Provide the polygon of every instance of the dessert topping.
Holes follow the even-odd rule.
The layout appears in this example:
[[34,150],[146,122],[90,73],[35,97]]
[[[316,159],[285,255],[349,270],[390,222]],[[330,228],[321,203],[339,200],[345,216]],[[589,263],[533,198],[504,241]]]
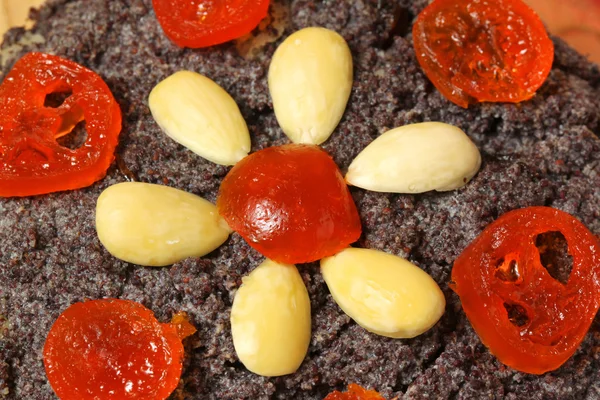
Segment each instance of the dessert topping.
[[[517,370],[534,374],[541,374],[559,367],[575,352],[589,328],[600,305],[600,242],[582,223],[567,213],[547,207],[530,207],[508,212],[489,225],[463,252],[456,261],[452,271],[453,289],[459,296],[466,315],[482,341],[501,362]],[[542,263],[540,253],[536,245],[537,236],[549,232],[560,232],[567,241],[569,255],[572,259],[572,268],[568,280],[564,283],[554,278]]]
[[[37,195],[86,187],[104,177],[113,159],[121,126],[121,110],[105,82],[95,73],[73,62],[56,56],[39,53],[28,53],[19,60],[0,85],[0,197]],[[57,139],[69,134],[84,120],[87,136],[83,145],[75,150],[58,144]],[[57,93],[64,94],[63,104],[45,104],[47,98]]]
[[[48,380],[60,400],[103,399],[113,398],[162,400],[167,398],[179,384],[184,354],[182,339],[196,330],[187,322],[182,322],[178,325],[162,324],[157,321],[152,312],[140,304],[129,300],[103,299],[73,304],[58,317],[48,334],[43,352],[44,363]],[[180,330],[183,325],[185,334]]]
[[476,146],[463,131],[453,125],[437,122],[426,122],[399,127],[386,132],[373,141],[354,159],[349,168],[346,177],[348,184],[374,191],[400,193],[419,193],[432,190],[443,191],[452,190],[463,186],[477,173],[481,164],[481,156]]
[[261,20],[266,17],[269,7],[269,0],[152,0],[153,7],[159,22],[167,37],[180,47],[201,48],[223,43],[240,37],[250,32],[257,27]]
[[386,400],[382,396],[375,391],[368,390],[356,384],[348,384],[348,391],[343,393],[336,391],[329,394],[324,400]]
[[532,97],[548,76],[553,62],[554,49],[543,24],[535,12],[520,0],[500,0],[492,1],[466,0],[435,0],[420,13],[413,26],[413,40],[417,59],[427,76],[445,97],[459,106],[466,107],[471,103],[488,101],[495,102],[521,102]]
[[294,264],[311,262],[336,253],[358,239],[361,232],[360,218],[347,186],[338,168],[330,156],[316,145],[290,144],[266,149],[253,153],[235,165],[222,182],[217,203],[219,211],[231,228],[237,232],[253,247],[265,256],[278,262]]
[[320,144],[327,140],[338,124],[345,110],[350,94],[353,82],[353,66],[351,52],[346,42],[338,33],[324,28],[313,27],[300,30],[288,37],[277,49],[270,64],[268,82],[276,117],[285,134],[295,143]]
[[194,334],[198,330],[190,323],[188,313],[180,311],[174,315],[171,320],[170,324],[176,327],[177,333],[180,339],[182,340]]
[[154,118],[163,131],[170,137],[199,155],[215,163],[225,165],[233,165],[249,153],[251,146],[250,135],[245,121],[236,103],[228,93],[211,79],[197,73],[188,71],[181,71],[172,75],[161,82],[151,91],[149,98],[149,106]]
[[96,228],[100,241],[113,256],[125,261],[146,266],[162,266],[169,265],[189,257],[200,257],[218,248],[228,237],[230,230],[226,223],[221,217],[213,204],[198,196],[166,186],[134,182],[125,182],[108,187],[98,198],[96,210]]
[[360,325],[369,331],[380,335],[395,338],[411,338],[421,334],[430,329],[441,317],[445,308],[445,297],[436,283],[427,273],[408,261],[397,256],[375,250],[354,248],[348,248],[331,257],[321,260],[321,269],[323,277],[333,298],[343,311]]
[[311,313],[308,292],[298,271],[294,265],[279,264],[268,259],[243,279],[243,283],[236,293],[231,312],[231,326],[234,346],[239,359],[250,371],[263,376],[278,376],[294,373],[301,364],[307,353],[311,332]]

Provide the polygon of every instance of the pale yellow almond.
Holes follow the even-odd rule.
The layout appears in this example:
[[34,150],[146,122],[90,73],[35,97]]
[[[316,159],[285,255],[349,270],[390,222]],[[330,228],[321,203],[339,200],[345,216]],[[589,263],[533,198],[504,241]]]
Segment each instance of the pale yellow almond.
[[295,143],[320,144],[327,140],[341,120],[349,98],[353,81],[353,68],[351,52],[345,40],[336,32],[324,28],[312,27],[300,30],[291,35],[279,46],[274,55],[269,69],[268,82],[276,117],[285,134]]
[[360,325],[369,331],[380,335],[395,338],[411,338],[421,334],[430,329],[441,317],[445,308],[445,298],[436,282],[425,272],[405,259],[376,250],[353,248],[348,248],[337,254],[321,260],[321,271],[333,298],[343,311]]
[[426,122],[399,127],[386,132],[369,144],[353,161],[349,167],[346,178],[348,184],[372,191],[399,193],[420,193],[433,190],[446,191],[463,187],[478,171],[481,164],[481,156],[476,146],[463,131],[453,125],[437,122]]
[[311,313],[308,292],[298,271],[294,265],[280,264],[270,260],[266,260],[246,277],[235,296],[231,312],[231,325],[234,346],[238,357],[248,370],[261,376],[279,376],[294,373],[299,367],[307,354],[311,332]]
[[132,263],[147,266],[163,266],[172,264],[189,257],[200,257],[211,252],[224,243],[231,231],[228,226],[218,213],[215,205],[200,197],[183,191],[165,186],[143,183],[129,182],[114,185],[104,190],[98,198],[96,210],[96,228],[100,241],[114,257]]
[[188,148],[195,153],[215,163],[223,165],[233,165],[250,153],[251,145],[249,131],[237,105],[231,96],[222,88],[212,80],[198,73],[187,71],[181,71],[172,75],[161,82],[151,91],[149,98],[149,107],[156,122],[169,137]]

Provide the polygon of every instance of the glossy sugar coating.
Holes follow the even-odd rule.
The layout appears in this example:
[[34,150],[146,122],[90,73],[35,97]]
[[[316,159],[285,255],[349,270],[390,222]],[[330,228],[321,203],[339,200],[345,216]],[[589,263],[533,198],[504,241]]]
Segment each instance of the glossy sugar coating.
[[104,399],[133,399],[156,400],[166,399],[177,386],[181,374],[184,351],[181,340],[196,331],[182,314],[176,314],[172,324],[160,324],[151,311],[140,304],[129,300],[105,299],[74,304],[61,314],[50,330],[44,348],[43,356],[48,379],[53,389],[61,400]]
[[338,391],[335,391],[329,394],[324,400],[385,400],[382,396],[375,391],[368,390],[356,384],[349,384],[347,392],[342,393]]
[[[56,56],[39,53],[28,53],[17,62],[0,86],[0,197],[27,196],[86,187],[104,177],[113,159],[121,126],[121,111],[111,92],[100,76],[88,69],[71,61]],[[59,145],[57,139],[70,133],[81,120],[86,122],[87,139],[79,149],[72,149]],[[71,93],[62,104],[55,108],[45,105],[46,95],[57,93]]]
[[166,35],[180,47],[201,48],[223,43],[238,38],[251,32],[267,14],[270,0],[152,0],[153,7],[157,18]]
[[276,147],[271,147],[252,154],[236,164],[222,182],[217,203],[218,210],[232,229],[239,233],[250,245],[267,257],[278,262],[291,264],[311,262],[336,253],[358,239],[361,232],[361,223],[356,207],[340,171],[329,155],[317,146],[309,145],[290,144]]
[[[460,296],[463,309],[482,341],[501,362],[517,370],[534,374],[541,374],[558,368],[576,351],[591,325],[600,304],[600,244],[595,236],[579,221],[567,213],[547,207],[529,207],[506,213],[487,227],[464,251],[455,262],[452,271],[453,290]],[[537,235],[556,230],[563,234],[568,244],[568,251],[573,260],[573,267],[566,284],[554,279],[540,261],[540,254],[536,246]],[[523,320],[515,321],[508,310],[521,310]]]
[[463,107],[475,102],[520,102],[531,98],[546,79],[552,67],[554,48],[541,21],[534,11],[520,0],[436,0],[420,13],[413,27],[413,40],[417,59],[427,76],[446,98]]

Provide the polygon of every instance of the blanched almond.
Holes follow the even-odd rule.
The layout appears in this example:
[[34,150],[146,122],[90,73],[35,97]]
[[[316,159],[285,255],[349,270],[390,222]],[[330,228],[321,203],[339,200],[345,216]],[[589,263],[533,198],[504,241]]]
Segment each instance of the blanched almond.
[[295,143],[320,144],[327,140],[341,119],[351,92],[353,77],[352,55],[346,41],[336,32],[323,28],[314,27],[303,29],[289,36],[277,49],[272,59],[269,71],[268,82],[276,117],[285,134]]
[[98,199],[96,210],[96,228],[100,241],[113,256],[125,261],[146,266],[162,266],[169,265],[189,257],[200,257],[211,252],[221,245],[228,237],[230,229],[217,212],[216,206],[202,198],[186,192],[165,186],[142,183],[127,182],[111,186],[104,191]]
[[380,335],[395,338],[410,338],[421,334],[428,330],[439,320],[445,309],[445,298],[435,281],[425,272],[405,259],[379,251],[366,249],[349,248],[333,256],[321,260],[321,271],[333,298],[343,311],[360,325],[369,331]]
[[149,98],[149,106],[154,118],[163,131],[170,137],[199,155],[215,163],[225,165],[233,165],[249,153],[251,146],[249,131],[237,105],[231,96],[217,84],[210,79],[197,73],[188,71],[181,71],[172,75],[161,82],[151,91]]
[[268,259],[243,279],[243,283],[236,293],[231,312],[231,324],[234,347],[240,360],[250,371],[263,376],[279,376],[293,373],[298,369],[305,357],[309,346],[311,331],[311,314],[308,293],[300,274],[294,265],[279,264]]
[[347,183],[364,189],[380,192],[405,193],[419,193],[432,190],[443,191],[451,190],[464,186],[479,170],[481,163],[481,156],[476,146],[463,131],[453,125],[437,122],[427,122],[399,127],[386,132],[369,144],[351,163],[346,176]]

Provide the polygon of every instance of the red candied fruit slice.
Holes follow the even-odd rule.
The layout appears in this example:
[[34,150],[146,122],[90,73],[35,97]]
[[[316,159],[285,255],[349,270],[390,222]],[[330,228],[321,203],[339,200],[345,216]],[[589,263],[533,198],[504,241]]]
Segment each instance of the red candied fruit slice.
[[374,391],[369,390],[365,389],[358,385],[354,384],[350,384],[348,387],[348,391],[343,393],[336,391],[329,394],[324,400],[385,400],[381,395]]
[[253,247],[265,256],[277,262],[296,264],[311,262],[337,253],[359,238],[361,231],[361,223],[356,207],[341,173],[331,157],[317,146],[310,145],[290,144],[261,150],[246,157],[233,167],[222,183],[217,203],[218,210],[233,230],[237,232]]
[[458,105],[466,108],[470,102],[521,102],[532,97],[548,76],[553,62],[554,49],[542,22],[535,12],[520,0],[435,0],[420,13],[413,27],[413,41],[417,59],[429,79],[446,98]]
[[[27,196],[86,187],[103,178],[114,157],[114,153],[121,127],[121,111],[111,92],[99,75],[73,62],[56,56],[39,53],[28,53],[19,60],[0,85],[0,197]],[[87,138],[81,148],[71,149],[60,145],[56,140],[70,133],[83,120],[86,124]],[[46,97],[55,93],[69,95],[62,104],[55,108],[45,105]]]
[[269,0],[153,0],[153,5],[157,18],[167,37],[180,47],[200,48],[220,44],[241,37],[251,32],[267,14],[269,6]]
[[179,384],[184,354],[182,339],[194,333],[195,329],[185,318],[184,314],[176,314],[173,324],[162,324],[157,321],[152,312],[140,304],[132,301],[116,299],[103,299],[74,304],[62,313],[51,328],[44,347],[43,356],[47,377],[54,391],[61,400],[110,399],[136,399],[153,400],[166,399]]
[[[574,217],[562,211],[546,207],[529,207],[505,213],[486,228],[463,252],[455,262],[452,271],[453,290],[459,295],[465,313],[481,340],[501,362],[519,371],[534,374],[541,374],[558,368],[574,354],[590,327],[600,306],[600,243],[593,233]],[[556,280],[542,262],[542,251],[536,245],[540,235],[550,233],[561,234],[566,241],[568,254],[572,261],[572,268],[566,283]]]

